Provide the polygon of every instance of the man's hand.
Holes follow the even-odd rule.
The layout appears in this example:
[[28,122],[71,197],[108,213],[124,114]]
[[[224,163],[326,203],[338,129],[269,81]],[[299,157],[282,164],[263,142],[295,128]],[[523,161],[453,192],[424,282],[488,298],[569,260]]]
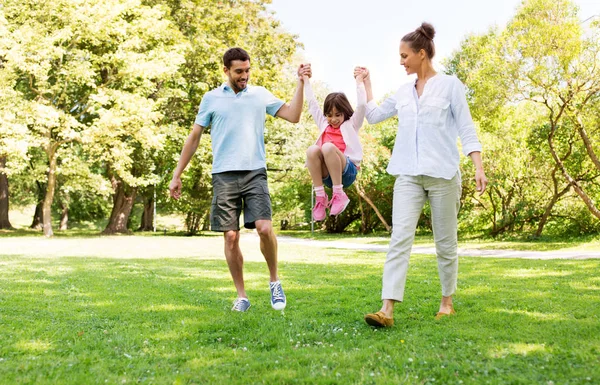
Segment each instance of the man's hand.
[[309,79],[312,75],[311,66],[310,62],[306,64],[300,64],[299,68],[298,69],[298,77],[300,80],[304,80],[304,76],[308,77]]
[[178,176],[176,179],[174,176],[170,183],[169,187],[170,195],[173,199],[177,200],[181,197],[182,183],[180,178]]
[[358,66],[354,68],[354,77],[357,78],[360,76],[361,77],[363,81],[367,81],[369,78],[369,71],[366,67],[362,67]]

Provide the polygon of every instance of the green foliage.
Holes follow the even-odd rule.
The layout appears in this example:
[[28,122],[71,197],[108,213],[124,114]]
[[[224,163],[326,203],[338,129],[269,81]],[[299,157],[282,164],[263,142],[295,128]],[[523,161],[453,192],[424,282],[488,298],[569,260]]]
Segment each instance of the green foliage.
[[[598,66],[600,45],[598,27],[593,24],[583,28],[577,16],[577,9],[571,1],[525,0],[504,30],[492,30],[480,36],[468,36],[446,64],[448,72],[456,74],[467,86],[469,103],[483,143],[486,170],[490,182],[486,196],[481,198],[474,196],[471,182],[463,185],[463,211],[461,215],[461,228],[465,230],[485,227],[493,236],[505,232],[527,232],[539,237],[548,223],[549,231],[570,233],[575,228],[593,232],[598,227],[580,221],[589,221],[589,216],[571,215],[586,208],[598,218],[597,209],[589,202],[598,198],[597,178],[600,174],[600,164],[594,162],[599,132],[594,128],[599,124],[598,115],[592,106],[600,91]],[[470,174],[470,166],[463,163],[463,170]]]

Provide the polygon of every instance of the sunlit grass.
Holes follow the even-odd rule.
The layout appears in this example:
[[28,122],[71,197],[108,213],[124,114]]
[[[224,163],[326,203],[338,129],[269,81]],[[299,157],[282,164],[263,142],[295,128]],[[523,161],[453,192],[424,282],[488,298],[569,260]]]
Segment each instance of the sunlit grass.
[[[381,274],[385,254],[280,244],[281,275],[288,298],[288,306],[284,313],[270,309],[267,270],[256,241],[243,244],[247,290],[253,306],[247,314],[232,313],[229,309],[236,294],[222,253],[222,238],[216,237],[172,238],[150,244],[152,258],[132,257],[139,238],[102,238],[91,250],[81,247],[78,255],[61,256],[58,249],[68,243],[44,243],[47,249],[27,250],[27,254],[0,255],[0,384],[150,383],[163,384],[466,384],[541,383],[580,384],[600,382],[600,319],[599,272],[600,260],[538,260],[460,258],[459,293],[454,297],[458,316],[435,322],[440,292],[435,257],[415,254],[411,259],[405,302],[397,306],[395,328],[375,331],[363,323],[363,314],[376,310],[380,304]],[[130,246],[118,242],[130,239]],[[181,245],[176,251],[173,240]]]
[[[558,237],[522,238],[512,237],[494,239],[477,234],[459,234],[459,247],[465,249],[511,250],[532,251],[549,251],[553,250],[570,251],[600,251],[600,236],[563,237],[563,238]],[[379,232],[367,235],[351,233],[332,234],[320,231],[316,231],[312,233],[309,231],[279,231],[280,235],[304,239],[310,239],[328,241],[341,241],[360,244],[379,245],[387,245],[390,239],[390,235],[384,232]],[[415,237],[414,244],[416,246],[434,247],[433,234],[419,234]]]

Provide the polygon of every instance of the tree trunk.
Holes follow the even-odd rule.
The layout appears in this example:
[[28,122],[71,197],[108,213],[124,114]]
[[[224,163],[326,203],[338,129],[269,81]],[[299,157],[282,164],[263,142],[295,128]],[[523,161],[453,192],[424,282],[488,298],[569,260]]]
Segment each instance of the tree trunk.
[[6,174],[3,170],[6,165],[6,157],[0,157],[0,229],[13,229],[13,228],[9,220],[9,193],[8,178]]
[[361,216],[361,234],[366,234],[367,230],[366,222],[366,218],[363,206],[362,200],[359,193],[359,197],[358,201],[359,205],[359,209]]
[[210,210],[207,210],[205,213],[204,217],[203,217],[201,229],[203,231],[209,231],[210,227]]
[[541,218],[538,224],[538,227],[535,233],[535,237],[540,237],[545,226],[551,214],[553,208],[563,195],[565,195],[570,189],[571,185],[567,185],[562,191],[558,192],[558,181],[556,177],[556,173],[558,170],[558,166],[555,167],[552,173],[553,185],[553,195],[546,207],[544,213]]
[[61,212],[60,225],[59,230],[64,231],[68,229],[68,216],[69,208],[67,204],[63,203],[61,203]]
[[48,178],[45,196],[42,207],[42,214],[43,232],[46,237],[52,237],[53,233],[51,221],[51,207],[53,202],[55,190],[56,182],[57,157],[56,152],[56,147],[52,146],[46,151],[49,159],[49,165]]
[[154,203],[153,190],[149,191],[149,196],[145,196],[143,200],[144,207],[143,210],[140,227],[139,226],[138,231],[154,231]]
[[187,232],[188,235],[193,235],[197,234],[201,224],[201,215],[197,213],[194,211],[189,211],[186,216],[186,222],[185,220]]
[[553,140],[554,134],[556,130],[556,125],[553,123],[550,134],[547,139],[552,157],[560,169],[567,183],[572,186],[574,190],[584,203],[588,209],[591,214],[600,220],[600,209],[595,206],[595,202],[591,199],[580,185],[569,173],[565,166],[563,161],[558,155],[554,146]]
[[369,205],[375,212],[377,216],[388,232],[392,232],[391,226],[390,226],[374,204],[366,195],[362,190],[359,185],[357,181],[355,181],[355,187],[360,197],[366,201]]
[[107,225],[102,234],[128,233],[127,223],[136,197],[136,188],[129,186],[123,181],[113,177],[112,183],[114,191],[112,212]]
[[31,226],[30,227],[31,229],[40,230],[42,229],[43,215],[43,200],[38,202],[36,206]]

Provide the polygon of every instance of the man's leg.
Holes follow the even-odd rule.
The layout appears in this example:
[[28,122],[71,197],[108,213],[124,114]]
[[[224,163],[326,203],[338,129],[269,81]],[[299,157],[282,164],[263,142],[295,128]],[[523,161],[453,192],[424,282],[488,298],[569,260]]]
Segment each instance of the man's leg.
[[273,229],[271,220],[256,220],[255,224],[257,232],[260,238],[260,249],[267,263],[270,275],[270,281],[274,282],[279,280],[278,276],[277,257],[277,240]]
[[[211,230],[223,232],[224,236],[224,251],[226,259],[237,293],[237,297],[232,310],[241,311],[246,311],[250,305],[245,291],[243,273],[243,256],[240,249],[239,244],[240,235],[239,230],[239,218],[242,208],[242,198],[238,183],[243,174],[238,172],[227,172],[223,173],[213,174],[213,199],[211,207]],[[242,297],[246,300],[241,301]]]
[[244,197],[244,217],[245,227],[250,228],[256,228],[260,239],[260,247],[269,269],[270,277],[271,305],[276,310],[283,310],[286,305],[286,298],[278,278],[277,255],[277,241],[273,229],[271,220],[272,216],[271,204],[267,181],[267,177],[266,170],[262,169],[250,172],[244,183],[243,193]]
[[227,263],[237,291],[238,298],[247,298],[244,285],[243,270],[243,256],[239,244],[240,235],[239,231],[225,231],[224,236],[225,244],[224,249]]

